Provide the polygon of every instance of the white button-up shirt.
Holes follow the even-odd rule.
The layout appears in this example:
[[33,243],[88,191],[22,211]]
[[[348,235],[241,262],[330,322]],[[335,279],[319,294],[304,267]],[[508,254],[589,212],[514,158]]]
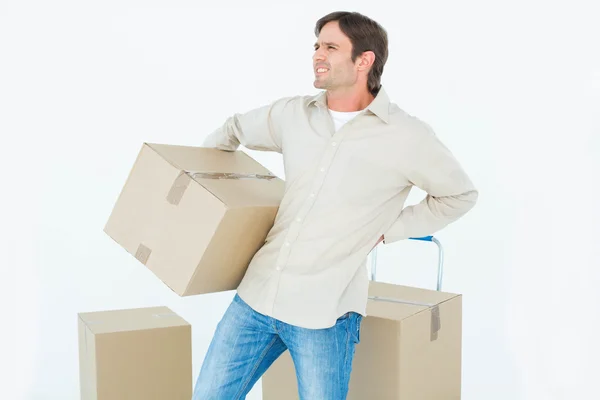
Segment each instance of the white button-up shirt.
[[[263,245],[253,258],[237,291],[241,298],[258,312],[297,326],[308,328],[324,328],[333,326],[337,318],[351,310],[366,316],[369,280],[366,262],[371,249],[383,234],[385,244],[408,238],[431,235],[462,216],[474,206],[478,193],[460,164],[436,136],[428,124],[408,114],[391,101],[382,87],[379,93],[368,107],[336,131],[328,110],[325,90],[314,96],[298,96],[281,98],[268,105],[228,118],[222,126],[207,137],[202,145],[232,152],[242,145],[249,149],[280,152],[283,157],[286,187],[275,222]],[[405,201],[413,185],[428,193],[421,203],[405,208]]]

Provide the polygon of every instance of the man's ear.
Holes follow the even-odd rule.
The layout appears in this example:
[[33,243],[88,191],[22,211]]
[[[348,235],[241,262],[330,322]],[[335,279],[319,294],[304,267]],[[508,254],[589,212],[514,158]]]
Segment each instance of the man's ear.
[[369,70],[372,66],[375,60],[375,55],[373,51],[364,51],[359,57],[357,61],[358,61],[358,69],[361,70]]

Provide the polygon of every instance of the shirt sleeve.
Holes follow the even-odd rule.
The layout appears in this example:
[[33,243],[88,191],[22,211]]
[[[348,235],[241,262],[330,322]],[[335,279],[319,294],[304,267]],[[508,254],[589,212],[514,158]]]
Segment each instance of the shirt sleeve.
[[474,207],[478,198],[478,192],[467,174],[456,159],[448,149],[436,136],[429,125],[423,123],[426,132],[418,137],[416,144],[402,164],[409,182],[427,193],[426,197],[419,203],[404,208],[395,222],[384,234],[384,244],[414,237],[430,236],[461,217]]
[[202,147],[216,148],[226,151],[234,151],[238,149],[240,145],[253,150],[271,151],[282,153],[282,122],[285,118],[285,114],[293,97],[285,97],[277,100],[267,105],[242,113],[236,113],[226,119],[222,126],[215,130],[207,136],[203,142]]

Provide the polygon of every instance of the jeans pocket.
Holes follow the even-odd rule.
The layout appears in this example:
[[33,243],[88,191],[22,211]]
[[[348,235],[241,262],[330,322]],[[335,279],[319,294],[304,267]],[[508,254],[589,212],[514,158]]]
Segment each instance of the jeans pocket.
[[336,324],[342,323],[349,319],[351,314],[349,311],[341,316],[336,320]]

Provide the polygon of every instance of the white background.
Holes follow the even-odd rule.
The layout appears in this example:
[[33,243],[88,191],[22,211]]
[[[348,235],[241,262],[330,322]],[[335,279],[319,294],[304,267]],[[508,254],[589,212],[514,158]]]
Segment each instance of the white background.
[[[102,232],[105,223],[143,141],[195,145],[233,113],[248,110],[283,96],[315,93],[311,64],[314,22],[331,10],[357,10],[379,21],[390,34],[390,55],[382,80],[392,100],[408,112],[427,121],[468,170],[480,191],[480,202],[466,217],[436,234],[446,248],[444,290],[464,294],[463,400],[573,399],[599,398],[598,289],[600,281],[598,188],[600,173],[600,65],[598,11],[591,1],[394,1],[302,1],[290,6],[271,2],[210,2],[202,7],[197,1],[0,1],[0,25],[1,241],[0,399],[79,399],[77,312],[167,304],[193,324],[194,378],[198,372],[213,331],[234,293],[179,298]],[[433,288],[435,281],[435,245],[410,241],[379,247],[381,280]],[[281,158],[278,154],[250,152],[255,158],[284,179]],[[419,201],[424,193],[414,190],[408,203]],[[261,399],[259,384],[247,399]]]

